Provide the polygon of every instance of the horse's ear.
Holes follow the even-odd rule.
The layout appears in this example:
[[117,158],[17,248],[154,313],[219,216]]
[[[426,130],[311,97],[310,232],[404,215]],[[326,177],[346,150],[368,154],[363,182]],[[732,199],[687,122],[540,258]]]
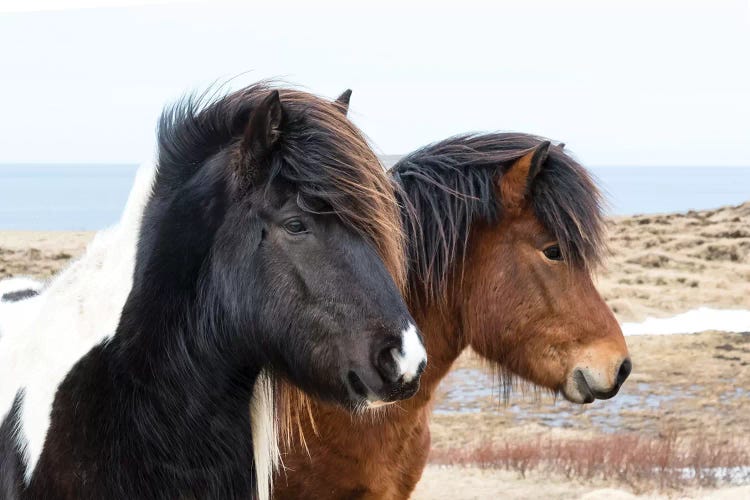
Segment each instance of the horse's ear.
[[560,142],[558,145],[558,146],[560,149],[564,149],[566,145],[564,142]]
[[500,191],[503,207],[508,209],[519,207],[522,203],[530,189],[533,183],[534,179],[541,170],[547,159],[550,146],[550,141],[544,141],[532,150],[522,156],[503,173],[500,179]]
[[352,91],[351,89],[346,89],[334,102],[337,106],[343,113],[345,116],[347,115]]
[[244,163],[243,167],[254,169],[261,163],[266,160],[276,144],[281,134],[281,129],[284,119],[284,114],[278,90],[274,90],[266,96],[251,113],[244,131],[241,146],[242,157],[250,161]]

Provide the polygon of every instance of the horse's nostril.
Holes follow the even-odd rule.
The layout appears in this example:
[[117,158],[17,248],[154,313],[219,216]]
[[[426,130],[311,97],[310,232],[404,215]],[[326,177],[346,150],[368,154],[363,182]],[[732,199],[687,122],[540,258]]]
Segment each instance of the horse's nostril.
[[632,368],[632,364],[629,358],[626,358],[621,364],[617,374],[617,387],[621,386],[628,377],[631,372]]
[[379,373],[386,382],[396,383],[402,375],[399,365],[396,358],[399,352],[393,347],[386,347],[380,351],[376,359],[376,367]]

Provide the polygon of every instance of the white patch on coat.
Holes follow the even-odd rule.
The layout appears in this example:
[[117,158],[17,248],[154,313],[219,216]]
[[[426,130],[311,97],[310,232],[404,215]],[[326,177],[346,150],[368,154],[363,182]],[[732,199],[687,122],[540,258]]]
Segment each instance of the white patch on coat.
[[23,307],[27,308],[27,317],[23,324],[9,322],[0,339],[0,415],[5,419],[20,388],[24,390],[18,433],[18,449],[22,450],[26,471],[25,481],[29,482],[42,451],[50,423],[50,415],[57,389],[73,366],[94,347],[110,338],[116,330],[122,308],[130,291],[135,263],[136,244],[144,207],[150,196],[155,170],[154,162],[140,166],[120,223],[97,234],[82,256],[54,278],[41,294],[31,299],[6,305],[21,314]]

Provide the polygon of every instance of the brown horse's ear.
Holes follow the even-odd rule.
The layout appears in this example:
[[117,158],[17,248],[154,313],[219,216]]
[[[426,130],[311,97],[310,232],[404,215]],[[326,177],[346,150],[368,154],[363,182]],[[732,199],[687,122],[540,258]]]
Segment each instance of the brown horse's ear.
[[[241,155],[245,160],[243,167],[255,170],[266,160],[276,144],[280,136],[284,117],[284,113],[281,104],[278,90],[273,90],[268,96],[263,99],[251,113],[244,131],[241,146]],[[252,174],[247,176],[254,177]],[[258,172],[249,172],[253,174]]]
[[351,89],[346,89],[334,102],[340,110],[341,109],[345,116],[347,115],[352,91]]
[[522,204],[532,185],[534,179],[541,170],[547,159],[550,146],[550,141],[544,141],[536,147],[517,160],[514,164],[503,173],[500,179],[501,200],[504,208],[508,209],[517,208]]

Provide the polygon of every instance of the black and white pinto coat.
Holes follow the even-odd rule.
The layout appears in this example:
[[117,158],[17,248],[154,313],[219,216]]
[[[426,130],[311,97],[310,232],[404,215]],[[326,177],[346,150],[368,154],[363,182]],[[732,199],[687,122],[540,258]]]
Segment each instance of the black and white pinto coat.
[[[81,256],[46,284],[31,278],[11,278],[0,281],[0,297],[7,297],[0,304],[0,424],[0,496],[3,500],[14,491],[17,471],[21,468],[26,485],[30,481],[42,451],[51,422],[50,415],[57,390],[74,365],[94,347],[108,340],[116,330],[122,310],[132,286],[138,235],[143,214],[156,173],[155,161],[143,163],[138,170],[121,218],[115,225],[98,233]],[[257,496],[261,499],[269,499],[274,468],[280,465],[272,383],[263,372],[256,382],[252,402],[252,429]],[[15,448],[23,451],[20,463],[14,463]]]
[[[57,390],[73,366],[93,348],[110,338],[116,330],[123,306],[130,291],[135,263],[136,244],[142,213],[149,196],[155,169],[152,162],[142,166],[137,172],[135,185],[129,196],[123,215],[118,224],[97,234],[83,256],[60,273],[36,296],[20,301],[5,301],[0,311],[0,426],[0,496],[11,490],[9,482],[15,482],[14,474],[21,468],[25,482],[30,480],[42,451],[50,424],[52,407]],[[5,280],[5,289],[23,289],[35,284],[29,281]],[[13,447],[22,450],[21,463],[13,464]]]

